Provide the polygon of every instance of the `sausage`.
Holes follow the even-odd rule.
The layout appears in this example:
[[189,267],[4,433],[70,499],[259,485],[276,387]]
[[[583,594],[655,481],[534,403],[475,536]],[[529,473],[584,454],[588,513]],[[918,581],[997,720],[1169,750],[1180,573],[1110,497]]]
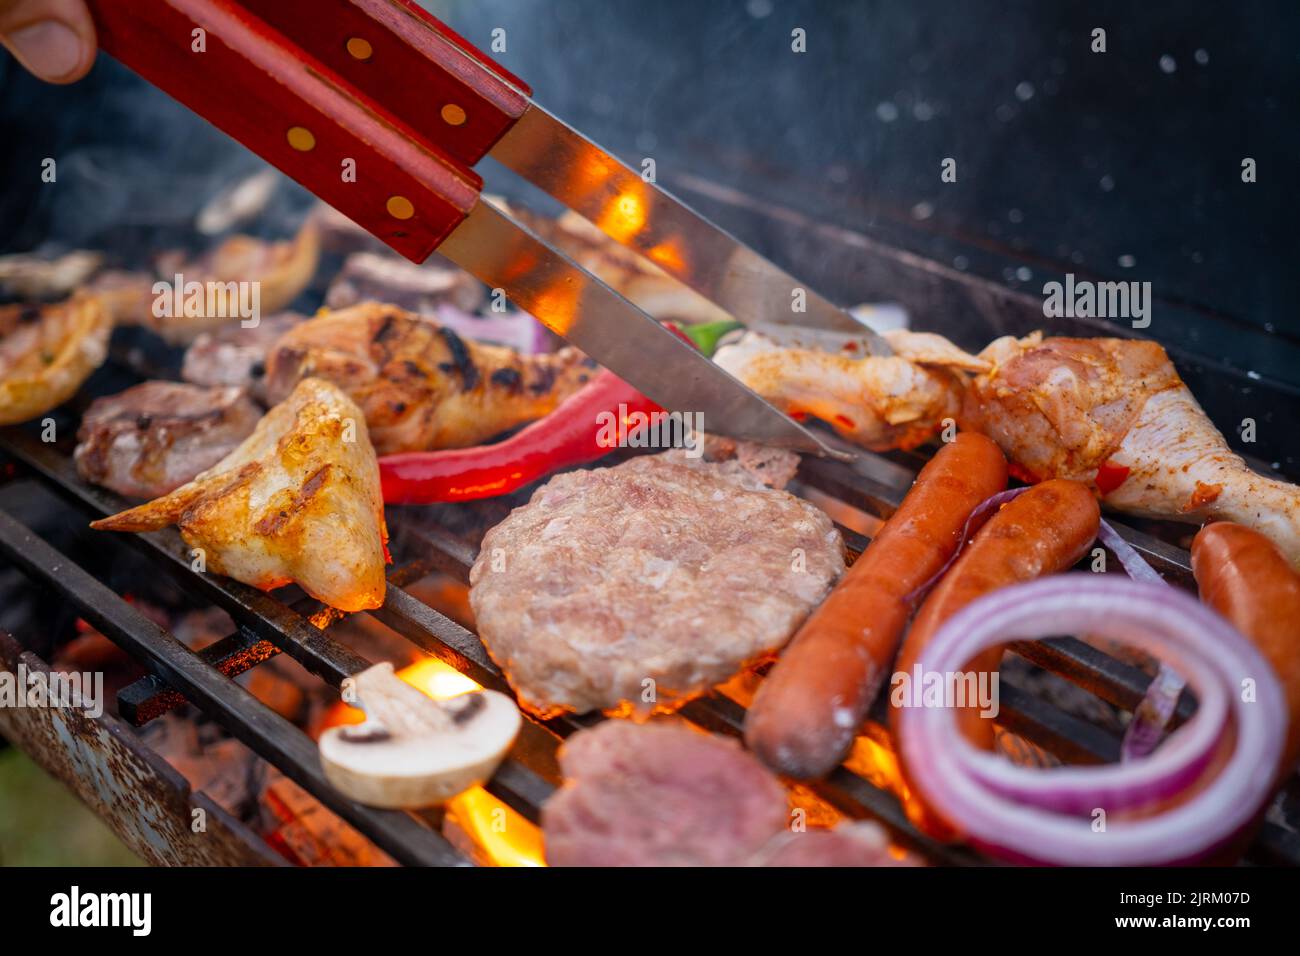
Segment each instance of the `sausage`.
[[[1041,482],[1000,508],[988,521],[921,606],[905,640],[896,665],[896,674],[912,677],[917,659],[940,626],[968,603],[999,588],[1069,569],[1085,555],[1099,532],[1100,512],[1096,499],[1086,484],[1060,479]],[[993,740],[993,720],[981,717],[979,706],[961,707],[959,723],[970,740],[977,745],[990,750]],[[979,654],[966,670],[979,676],[979,687],[987,687],[988,675],[998,671],[1004,650],[994,647]],[[898,707],[891,708],[891,723],[897,732]]]
[[966,519],[980,503],[1005,487],[1007,475],[1006,459],[994,441],[974,432],[960,434],[927,463],[897,510],[819,608],[804,623],[759,690],[746,717],[745,736],[748,747],[771,768],[794,779],[814,779],[829,773],[845,756],[887,674],[912,607],[907,597],[941,570],[957,548]]
[[1270,539],[1250,528],[1227,522],[1209,524],[1196,535],[1191,549],[1192,567],[1202,601],[1220,613],[1256,646],[1275,672],[1287,697],[1289,727],[1278,776],[1287,775],[1300,757],[1300,578]]

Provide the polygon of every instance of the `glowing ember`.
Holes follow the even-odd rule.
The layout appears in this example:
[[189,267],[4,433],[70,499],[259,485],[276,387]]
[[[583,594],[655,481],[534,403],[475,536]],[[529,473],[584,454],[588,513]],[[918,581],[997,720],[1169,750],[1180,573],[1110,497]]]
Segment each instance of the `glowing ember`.
[[919,819],[923,806],[904,780],[889,732],[882,725],[870,720],[863,726],[863,734],[856,738],[844,765],[879,788],[893,793],[899,800],[911,819]]
[[421,660],[398,672],[399,677],[435,699],[444,699],[479,689],[481,685],[438,659],[430,657]]
[[[498,866],[545,866],[540,829],[480,787],[473,787],[448,802],[446,808],[449,816],[477,845],[486,857]],[[436,658],[425,658],[397,672],[399,677],[435,699],[445,699],[479,689],[479,684]],[[321,729],[348,723],[360,723],[365,715],[357,709],[339,702],[326,716]]]
[[347,613],[327,605],[309,617],[309,620],[312,625],[323,630],[346,615]]
[[457,824],[497,866],[512,867],[545,867],[540,829],[480,787],[474,787],[455,798],[448,805],[448,812]]

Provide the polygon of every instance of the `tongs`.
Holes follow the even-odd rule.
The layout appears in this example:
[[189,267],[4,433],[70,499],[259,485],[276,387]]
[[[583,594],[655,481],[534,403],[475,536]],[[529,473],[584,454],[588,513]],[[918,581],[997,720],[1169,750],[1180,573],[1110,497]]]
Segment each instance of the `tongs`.
[[437,251],[512,301],[668,410],[701,413],[705,430],[823,455],[842,456],[498,207],[481,199],[483,181],[472,167],[489,155],[591,221],[612,239],[636,251],[743,323],[789,323],[866,338],[873,352],[889,354],[888,346],[869,329],[534,103],[527,86],[411,0],[89,0],[102,49],[231,136],[407,258],[420,263]]

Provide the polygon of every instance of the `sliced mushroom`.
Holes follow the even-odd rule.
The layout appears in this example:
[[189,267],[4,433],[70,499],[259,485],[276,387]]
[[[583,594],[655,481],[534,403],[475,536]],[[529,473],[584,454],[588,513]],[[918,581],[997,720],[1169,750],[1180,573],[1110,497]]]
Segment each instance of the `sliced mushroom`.
[[359,704],[367,714],[365,723],[328,729],[320,738],[320,754],[324,771],[331,784],[349,798],[371,806],[390,808],[419,808],[437,804],[490,777],[516,738],[521,721],[518,709],[510,697],[491,690],[477,691],[438,701],[396,677],[392,664],[382,662],[353,677]]

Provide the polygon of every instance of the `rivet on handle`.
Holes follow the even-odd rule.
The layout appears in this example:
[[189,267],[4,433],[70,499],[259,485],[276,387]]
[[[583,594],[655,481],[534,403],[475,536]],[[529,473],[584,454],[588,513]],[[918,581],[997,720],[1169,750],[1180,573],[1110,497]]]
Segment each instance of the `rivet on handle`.
[[373,53],[373,48],[370,42],[360,37],[351,37],[346,44],[346,48],[350,55],[356,59],[364,61],[370,59]]
[[293,126],[287,132],[287,139],[292,148],[299,151],[306,152],[312,150],[316,144],[315,138],[311,131],[301,126]]
[[453,126],[458,126],[464,124],[467,118],[467,114],[463,108],[456,104],[447,104],[441,108],[441,116],[446,123]]
[[387,200],[386,207],[390,215],[399,220],[405,220],[411,218],[414,214],[414,207],[410,200],[403,196],[398,195],[394,195]]

